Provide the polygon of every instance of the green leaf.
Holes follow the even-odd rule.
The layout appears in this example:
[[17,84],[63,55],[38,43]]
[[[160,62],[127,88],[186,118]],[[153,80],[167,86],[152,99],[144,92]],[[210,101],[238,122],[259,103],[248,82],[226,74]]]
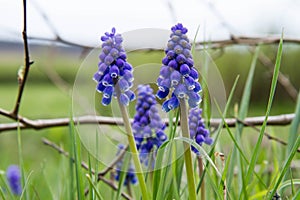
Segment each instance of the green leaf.
[[264,134],[266,127],[268,119],[271,109],[275,92],[277,83],[280,66],[282,53],[283,37],[283,35],[282,34],[280,41],[278,49],[276,61],[273,75],[269,97],[267,108],[265,116],[265,119],[261,128],[259,136],[255,146],[254,149],[250,162],[247,172],[246,177],[246,183],[250,184],[250,178],[252,177],[255,165],[257,161],[258,155],[260,153],[261,145]]
[[[243,120],[247,117],[247,115],[249,107],[252,86],[254,74],[258,56],[259,54],[259,47],[257,47],[254,55],[252,61],[251,65],[245,85],[243,94],[242,99],[240,104],[240,108],[238,114],[238,119]],[[246,191],[246,187],[243,187],[246,185],[243,174],[244,174],[244,169],[242,166],[242,162],[243,162],[240,158],[240,154],[241,150],[238,150],[236,144],[233,148],[232,157],[229,168],[229,174],[227,184],[228,188],[231,188],[231,184],[233,179],[232,175],[234,172],[235,165],[239,166],[238,174],[238,178],[239,182],[244,184],[239,184],[239,190],[242,190],[242,193],[247,196]],[[243,129],[243,124],[237,122],[237,126],[235,135],[235,139],[237,144],[241,144],[241,136]]]
[[222,175],[210,157],[202,147],[192,139],[191,138],[181,137],[178,137],[174,138],[175,142],[176,140],[185,142],[189,144],[189,145],[193,145],[200,153],[210,164],[214,169],[219,177],[222,178]]
[[296,185],[300,185],[300,179],[293,179],[285,181],[278,187],[278,192],[279,192],[281,193],[283,189],[290,186],[293,187]]
[[[2,183],[0,188],[2,195],[7,194],[7,192],[9,196],[6,195],[6,197],[9,197],[9,199],[14,199],[14,195],[13,195],[11,190],[6,181],[4,180],[6,180],[3,176],[5,175],[1,173],[0,175],[0,179],[1,183]],[[4,189],[6,193],[4,193],[3,189]],[[1,198],[4,199],[8,199],[6,198]]]
[[275,180],[275,184],[270,184],[275,186],[271,189],[268,189],[273,191],[269,192],[268,193],[267,199],[271,199],[274,195],[278,188],[284,176],[290,165],[292,160],[296,153],[298,148],[300,145],[300,136],[298,136],[292,149],[291,152],[284,163],[281,171],[280,172],[279,176],[276,181],[275,179],[271,182],[274,182]]
[[163,158],[165,154],[165,150],[166,146],[170,143],[170,140],[168,140],[159,147],[157,151],[157,155],[156,159],[155,166],[153,174],[153,200],[156,200],[158,196],[159,197],[161,197],[157,195],[160,188],[161,187],[163,187],[161,177],[162,170],[163,164]]
[[[122,190],[124,185],[124,183],[127,173],[130,163],[130,161],[131,157],[129,153],[125,153],[123,160],[123,165],[121,169],[119,180],[117,193],[116,198],[116,200],[120,199]],[[128,184],[130,184],[129,182]]]
[[[89,178],[91,178],[93,174],[92,172],[91,161],[91,156],[89,152],[88,153],[88,166]],[[89,193],[90,199],[91,200],[95,199],[94,198],[94,191],[92,186],[90,182],[89,186],[89,190],[90,194]],[[95,174],[97,174],[96,171]]]
[[[237,76],[231,90],[223,113],[223,116],[226,116],[228,110],[234,93],[239,77],[240,76]],[[212,145],[211,152],[210,150],[209,154],[211,157],[214,153],[214,150],[219,137],[224,124],[223,121],[219,124],[217,131],[216,129],[216,135],[214,139],[214,143]],[[199,181],[197,188],[197,193],[199,192],[200,188],[201,185],[203,180],[206,173],[206,169],[208,169],[210,163],[208,162],[205,167],[202,175]]]
[[89,174],[86,174],[86,177],[90,185],[93,189],[94,192],[95,190],[95,193],[98,199],[102,200],[103,199],[104,199],[101,195],[97,188],[94,184]]
[[81,159],[81,150],[80,141],[75,131],[74,124],[72,117],[70,117],[69,131],[71,140],[72,142],[72,149],[74,154],[75,170],[76,183],[77,191],[77,196],[79,200],[84,199],[85,199],[84,194],[83,182],[82,178]]
[[[19,124],[20,126],[20,122],[18,120],[17,136],[18,150],[19,162],[21,174],[21,178],[22,188],[26,188],[25,187],[26,179],[25,174],[24,163],[23,159],[22,146],[22,141],[21,130]],[[28,199],[28,193],[23,189],[22,194],[24,191],[24,198],[25,200]]]
[[298,97],[297,104],[295,112],[295,117],[292,122],[290,128],[288,142],[286,154],[287,157],[290,153],[298,135],[299,135],[299,131],[300,117],[300,93],[299,91]]

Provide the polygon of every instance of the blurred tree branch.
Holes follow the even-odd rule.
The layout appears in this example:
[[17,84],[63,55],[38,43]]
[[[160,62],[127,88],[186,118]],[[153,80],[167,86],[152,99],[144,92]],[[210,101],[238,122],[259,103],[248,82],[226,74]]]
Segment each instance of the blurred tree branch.
[[[68,126],[70,122],[70,118],[64,118],[44,119],[30,120],[23,117],[19,117],[18,119],[21,123],[19,125],[21,129],[34,129],[38,130],[43,129],[54,127]],[[81,116],[73,118],[75,125],[79,124],[83,125],[84,124],[91,124],[112,125],[123,125],[123,121],[122,118],[115,117],[111,117],[97,116],[85,115],[87,116]],[[282,114],[284,115],[270,116],[268,120],[268,125],[278,125],[278,126],[290,124],[296,114]],[[262,125],[264,120],[264,116],[257,117],[249,117],[244,120],[246,126],[257,126]],[[18,123],[2,123],[0,126],[0,133],[6,131],[12,130],[16,130],[18,126]],[[225,121],[229,127],[235,127],[238,120],[234,118],[227,118]],[[221,123],[222,119],[212,118],[210,121],[210,126],[215,127]],[[1,109],[0,110],[0,114],[1,114],[10,118],[15,119]],[[164,119],[165,122],[168,126],[168,119]]]
[[[240,36],[236,36],[238,35],[233,33],[238,31],[232,26],[215,6],[211,1],[205,0],[200,0],[207,5],[209,10],[216,16],[222,25],[222,26],[226,28],[230,34],[231,38],[227,40],[217,41],[209,41],[205,43],[211,48],[223,48],[227,46],[234,45],[245,45],[249,46],[249,51],[254,53],[254,46],[262,44],[277,44],[280,40],[280,36],[274,37],[275,36],[269,37],[258,37]],[[294,87],[289,78],[285,75],[279,71],[278,82],[284,87],[286,91],[293,100],[297,102],[297,96],[298,90]],[[266,56],[263,52],[260,52],[258,59],[264,66],[268,67],[269,70],[273,71],[274,65],[270,58]],[[290,38],[283,38],[283,42],[285,43],[300,44],[300,39]]]
[[[254,46],[256,46],[262,44],[266,44],[264,45],[271,44],[278,44],[280,40],[280,36],[259,37],[241,36],[239,36],[231,35],[231,38],[224,40],[207,41],[201,42],[197,42],[196,45],[200,50],[202,46],[209,46],[210,49],[216,49],[223,48],[234,45]],[[284,43],[300,44],[300,39],[292,38],[285,38],[283,39]]]
[[[69,157],[72,161],[73,162],[75,161],[74,158],[70,157],[68,152],[65,151],[65,150],[49,140],[45,138],[43,138],[42,141],[44,144],[54,149],[59,153],[65,156],[65,157]],[[116,191],[118,190],[118,188],[112,181],[108,180],[104,177],[105,174],[113,168],[113,166],[112,166],[108,166],[108,168],[103,171],[106,173],[99,173],[96,175],[99,182],[100,180],[102,181]],[[81,162],[81,167],[88,171],[89,171],[89,167],[88,166],[85,162]],[[129,200],[132,199],[129,195],[123,192],[121,194],[124,198]],[[125,150],[123,154],[122,152],[117,158],[118,160],[121,159],[125,152]],[[91,171],[93,175],[95,175],[95,171],[93,168]],[[114,166],[115,162],[112,162],[112,163]],[[108,169],[110,170],[107,170]]]

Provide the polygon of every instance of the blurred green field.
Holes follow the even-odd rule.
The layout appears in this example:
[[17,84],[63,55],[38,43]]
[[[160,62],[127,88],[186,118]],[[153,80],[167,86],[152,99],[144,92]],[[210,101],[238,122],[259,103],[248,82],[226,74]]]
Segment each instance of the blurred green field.
[[[55,48],[43,48],[31,52],[31,57],[35,62],[31,68],[21,104],[20,114],[31,119],[45,118],[66,117],[70,116],[71,91],[76,74],[83,60],[79,54],[64,54],[57,52]],[[45,137],[68,149],[69,141],[68,127],[39,130],[22,130],[22,140],[25,168],[28,174],[32,171],[30,186],[33,191],[37,191],[36,199],[52,196],[52,199],[64,199],[66,187],[63,177],[68,177],[68,160],[53,150],[42,144],[41,138]],[[237,75],[241,76],[233,99],[233,103],[238,103],[241,98],[245,81],[251,63],[252,55],[243,47],[237,48],[226,48],[224,55],[216,59],[215,63],[221,73],[227,93],[227,96]],[[0,107],[9,110],[13,108],[17,93],[18,85],[16,76],[19,67],[23,62],[22,53],[3,52],[0,56]],[[268,70],[259,62],[256,68],[249,112],[249,116],[262,116],[265,112],[270,88],[271,76]],[[6,132],[0,132],[0,170],[5,170],[9,164],[18,163],[17,135],[15,130]],[[290,80],[298,91],[300,83],[300,68],[298,68],[300,47],[288,45],[284,47],[281,70]],[[295,103],[288,95],[282,86],[278,84],[271,115],[293,113],[295,109]],[[272,158],[273,154],[277,154],[276,160],[268,159],[269,164],[282,163],[284,159],[285,147],[275,142],[264,138],[263,143],[264,150],[260,155],[258,163],[262,163],[267,158]],[[163,56],[163,52],[133,52],[128,55],[128,59],[134,67],[146,63],[159,63]],[[243,147],[247,156],[251,155],[258,133],[250,128],[246,128],[242,135]],[[265,131],[287,142],[289,126],[270,126]],[[233,144],[225,130],[221,134],[219,147],[225,155],[230,154]],[[277,46],[264,46],[262,50],[273,60],[275,59]],[[0,123],[12,122],[10,120],[1,116]],[[233,104],[229,111],[228,117],[234,116]],[[212,58],[214,51],[208,51],[207,60]],[[299,170],[292,175],[299,178]],[[300,158],[299,152],[294,159]],[[94,63],[96,71],[98,63]],[[82,155],[86,160],[86,152]],[[196,58],[196,64],[201,64]],[[108,187],[103,185],[104,189]]]

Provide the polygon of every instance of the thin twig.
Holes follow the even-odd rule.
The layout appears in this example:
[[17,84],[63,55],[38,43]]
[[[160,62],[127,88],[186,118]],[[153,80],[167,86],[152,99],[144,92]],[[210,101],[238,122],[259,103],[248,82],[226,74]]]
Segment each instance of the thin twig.
[[99,176],[103,176],[107,174],[113,167],[114,166],[122,159],[128,149],[128,145],[126,145],[120,152],[120,154],[115,158],[116,159],[112,161],[103,171],[98,173],[98,179],[99,177]]
[[23,92],[27,78],[29,70],[31,64],[33,64],[33,61],[30,61],[29,52],[28,42],[27,37],[27,7],[26,0],[23,0],[23,33],[22,31],[24,47],[25,68],[21,78],[20,76],[19,87],[19,89],[17,99],[16,101],[14,110],[12,111],[12,115],[14,116],[18,116],[19,109]]
[[[115,158],[116,159],[112,161],[103,171],[98,173],[97,176],[97,182],[101,181],[104,176],[113,169],[113,168],[116,164],[116,163],[122,159],[128,148],[128,144],[126,147],[121,150],[120,154]],[[85,196],[89,193],[89,189],[88,187],[85,191]],[[129,196],[132,196],[130,193]],[[111,180],[110,182],[112,182]]]
[[[42,141],[44,144],[54,149],[64,156],[69,157],[69,153],[65,151],[65,150],[54,143],[47,139],[43,138]],[[118,190],[118,187],[112,182],[108,180],[104,177],[102,176],[98,176],[99,179],[116,191]],[[81,167],[88,171],[89,170],[89,166],[84,162],[81,162]],[[120,194],[126,199],[130,200],[132,198],[129,195],[123,192]],[[94,176],[95,174],[95,170],[92,169],[91,172]],[[70,158],[72,161],[73,162],[75,161],[74,158]]]
[[[42,119],[30,120],[26,118],[20,116],[16,119],[2,109],[0,109],[0,114],[17,121],[18,118],[21,123],[19,125],[21,129],[34,129],[39,130],[53,127],[57,127],[68,126],[70,122],[70,118],[64,118]],[[97,116],[85,115],[87,116],[81,116],[73,118],[75,125],[79,124],[83,125],[84,124],[91,124],[112,125],[123,125],[123,121],[122,118],[115,117],[111,117]],[[293,119],[294,119],[295,115],[294,113],[290,114],[286,114],[271,116],[268,119],[268,125],[284,126],[290,124]],[[265,118],[264,116],[260,116],[256,117],[249,117],[244,120],[246,126],[257,126],[262,125]],[[5,131],[14,130],[18,127],[18,123],[4,123],[0,125],[0,133]],[[225,121],[229,127],[235,127],[236,125],[237,119],[233,118],[226,118]],[[222,119],[216,118],[212,118],[210,121],[210,126],[217,127],[222,121]],[[168,126],[168,119],[163,119],[166,125]],[[134,121],[131,118],[130,122]]]
[[[296,88],[295,88],[288,77],[281,72],[279,71],[278,77],[278,81],[285,89],[285,90],[294,101],[297,101],[298,92]],[[274,64],[269,57],[268,57],[262,52],[260,52],[260,53],[258,56],[259,61],[265,66],[268,67],[269,70],[273,72]],[[250,52],[254,53],[254,48],[249,48]]]
[[[266,132],[264,132],[264,134],[269,140],[273,140],[281,144],[286,146],[287,144],[288,143],[276,137],[272,136]],[[245,126],[248,126],[252,128],[258,132],[260,132],[260,129],[249,123],[245,121],[243,121],[239,119],[237,119],[237,121]],[[300,153],[300,149],[296,149],[298,150],[296,151]]]
[[[280,36],[271,36],[257,37],[243,36],[239,36],[231,35],[231,38],[223,40],[216,40],[210,41],[196,42],[196,45],[197,49],[202,49],[204,45],[205,46],[209,46],[210,49],[216,49],[223,48],[235,45],[254,46],[256,46],[262,44],[266,45],[269,44],[278,44],[280,40]],[[294,38],[285,38],[283,39],[284,43],[299,44],[300,44],[300,39]]]
[[[245,45],[249,46],[250,52],[254,53],[256,48],[252,47],[261,44],[278,44],[281,38],[280,36],[258,37],[241,36],[237,36],[234,32],[236,32],[235,28],[229,24],[226,19],[215,6],[211,1],[202,1],[207,4],[211,12],[216,16],[223,26],[225,28],[229,31],[231,38],[227,40],[211,41],[204,43],[198,43],[198,45],[208,45],[212,48],[223,48],[232,45]],[[297,90],[290,81],[283,73],[279,72],[278,81],[286,90],[293,100],[296,101],[297,99],[297,95],[298,91]],[[274,65],[272,61],[261,51],[258,58],[263,65],[267,67],[273,72]],[[300,44],[300,38],[283,38],[283,42],[286,43]]]

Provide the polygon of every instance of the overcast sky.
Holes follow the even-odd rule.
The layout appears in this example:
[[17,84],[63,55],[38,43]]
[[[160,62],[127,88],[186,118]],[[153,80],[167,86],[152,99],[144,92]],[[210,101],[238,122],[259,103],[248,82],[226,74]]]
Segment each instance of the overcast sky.
[[[49,19],[62,38],[75,42],[91,45],[96,45],[100,43],[99,38],[104,32],[109,31],[114,25],[120,33],[143,28],[152,28],[169,29],[176,22],[182,22],[189,30],[189,37],[193,38],[198,26],[200,26],[200,33],[198,38],[201,40],[204,36],[208,39],[224,39],[229,37],[229,32],[239,35],[260,36],[272,33],[279,34],[284,27],[285,36],[300,38],[300,2],[295,0],[251,0],[247,1],[235,0],[164,0],[83,0],[28,0],[28,35],[42,37],[53,38],[54,36],[51,30],[39,12],[42,11]],[[20,40],[22,28],[22,0],[0,0],[0,40]]]

